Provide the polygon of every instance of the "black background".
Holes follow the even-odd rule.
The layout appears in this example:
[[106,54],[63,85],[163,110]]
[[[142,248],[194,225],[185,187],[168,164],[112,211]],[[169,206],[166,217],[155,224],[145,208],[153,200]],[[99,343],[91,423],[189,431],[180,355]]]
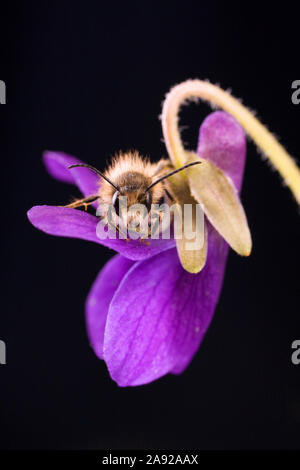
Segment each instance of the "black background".
[[[93,280],[111,254],[106,248],[83,241],[50,237],[34,229],[27,220],[26,211],[35,204],[62,204],[78,194],[74,188],[51,179],[42,165],[41,154],[44,149],[65,151],[102,169],[115,151],[135,148],[157,160],[165,153],[159,118],[163,97],[172,85],[189,78],[207,78],[232,92],[256,112],[295,157],[300,155],[299,127],[300,107],[291,103],[291,82],[299,78],[299,52],[297,48],[298,14],[286,4],[266,9],[242,6],[232,8],[224,2],[84,2],[26,1],[1,5],[1,79],[6,81],[8,103],[0,108],[1,131],[0,150],[3,180],[1,188],[2,262],[0,337],[7,344],[7,364],[0,366],[0,385],[1,447],[13,449],[114,449],[118,448],[231,449],[298,448],[300,417],[300,367],[291,363],[291,343],[300,337],[299,304],[299,210],[290,193],[259,156],[253,144],[248,143],[248,156],[242,197],[253,235],[254,249],[250,259],[243,259],[231,252],[222,294],[212,324],[198,353],[189,368],[180,376],[167,376],[147,386],[121,389],[110,379],[105,366],[92,352],[85,332],[84,301]],[[199,125],[209,110],[207,105],[193,105],[182,112],[183,136],[190,149],[196,146]]]

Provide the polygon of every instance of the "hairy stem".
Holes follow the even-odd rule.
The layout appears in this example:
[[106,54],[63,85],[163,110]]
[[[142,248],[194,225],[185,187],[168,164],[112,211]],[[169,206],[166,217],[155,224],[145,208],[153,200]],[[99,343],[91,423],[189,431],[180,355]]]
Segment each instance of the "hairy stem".
[[199,98],[219,107],[233,116],[262,151],[281,175],[284,181],[294,195],[300,205],[300,171],[292,157],[288,154],[284,148],[266,127],[238,100],[217,86],[200,80],[189,80],[174,87],[167,95],[163,106],[162,117],[162,126],[165,143],[170,157],[173,163],[176,168],[186,163],[186,152],[183,146],[178,127],[178,114],[181,106],[185,100],[193,98]]

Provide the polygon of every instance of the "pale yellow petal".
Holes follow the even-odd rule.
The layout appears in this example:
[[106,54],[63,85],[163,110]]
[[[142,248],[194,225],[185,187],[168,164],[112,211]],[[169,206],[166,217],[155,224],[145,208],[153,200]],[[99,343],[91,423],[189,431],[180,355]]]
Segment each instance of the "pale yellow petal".
[[204,267],[206,263],[207,253],[207,237],[205,232],[204,242],[201,249],[187,250],[186,247],[187,244],[191,243],[191,240],[187,240],[184,236],[182,239],[177,239],[176,242],[177,251],[181,264],[186,271],[195,274],[200,272]]
[[[251,253],[252,245],[251,235],[244,210],[233,184],[219,168],[211,162],[207,160],[200,159],[202,163],[185,170],[189,181],[191,193],[202,207],[205,214],[211,223],[215,228],[235,251],[242,256],[247,256]],[[187,163],[194,161],[199,161],[199,156],[191,152],[186,152],[187,156]]]
[[183,268],[190,273],[199,273],[205,267],[207,252],[207,238],[205,233],[204,216],[201,206],[197,202],[192,196],[186,179],[183,179],[180,174],[172,176],[168,179],[167,184],[168,190],[172,195],[177,205],[173,205],[174,213],[174,233],[178,255]]

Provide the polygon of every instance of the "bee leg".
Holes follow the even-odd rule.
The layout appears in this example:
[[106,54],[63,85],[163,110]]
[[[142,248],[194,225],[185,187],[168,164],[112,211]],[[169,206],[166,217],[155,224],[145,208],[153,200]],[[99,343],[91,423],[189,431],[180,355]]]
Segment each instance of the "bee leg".
[[144,244],[145,245],[150,245],[150,243],[147,239],[149,235],[149,233],[147,233],[143,232],[142,234],[141,232],[141,235],[139,239],[140,243]]
[[[119,233],[123,235],[125,238],[125,233],[121,230],[119,226],[114,224],[110,221],[107,223],[112,227],[110,228],[115,228],[118,232]],[[126,238],[123,239],[127,242],[131,241],[130,240],[130,239],[126,237]]]
[[150,245],[150,242],[144,238],[142,236],[140,239],[140,243],[141,243],[148,246]]
[[62,207],[71,208],[77,208],[84,207],[86,212],[88,206],[90,205],[98,199],[100,197],[97,195],[91,195],[93,196],[88,196],[88,197],[76,200],[73,202],[67,205],[66,205]]

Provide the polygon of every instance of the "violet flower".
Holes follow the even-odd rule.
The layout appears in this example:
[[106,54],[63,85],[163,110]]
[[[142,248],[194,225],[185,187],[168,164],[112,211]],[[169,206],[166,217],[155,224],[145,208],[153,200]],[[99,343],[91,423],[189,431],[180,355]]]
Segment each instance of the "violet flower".
[[[185,262],[174,240],[150,240],[149,245],[142,244],[139,240],[127,242],[120,239],[99,239],[96,234],[97,217],[88,213],[74,209],[50,206],[35,206],[28,213],[29,220],[36,228],[53,235],[80,238],[102,244],[118,252],[101,270],[91,289],[86,302],[86,317],[87,331],[91,345],[96,355],[105,361],[112,379],[120,386],[135,386],[148,383],[168,373],[179,374],[187,367],[200,345],[212,319],[221,289],[228,251],[225,228],[223,233],[224,220],[219,223],[218,216],[211,213],[209,198],[203,205],[206,211],[207,250],[203,264],[196,274],[183,269]],[[197,153],[203,161],[212,162],[240,193],[245,162],[246,146],[245,134],[239,123],[230,115],[219,110],[209,115],[201,125]],[[69,166],[81,162],[75,158],[62,153],[46,152],[43,157],[46,168],[53,177],[64,182],[76,184],[86,197],[98,191],[99,177],[85,168],[75,168],[68,170]],[[182,164],[183,147],[179,149],[168,128],[168,109],[163,116],[164,133],[168,152],[175,165]],[[249,254],[251,247],[247,229],[241,228],[247,240],[247,246],[242,254]],[[229,221],[229,238],[235,229]],[[189,181],[193,195],[192,169]],[[218,231],[212,226],[211,221],[218,227]],[[199,197],[201,202],[202,192]]]

